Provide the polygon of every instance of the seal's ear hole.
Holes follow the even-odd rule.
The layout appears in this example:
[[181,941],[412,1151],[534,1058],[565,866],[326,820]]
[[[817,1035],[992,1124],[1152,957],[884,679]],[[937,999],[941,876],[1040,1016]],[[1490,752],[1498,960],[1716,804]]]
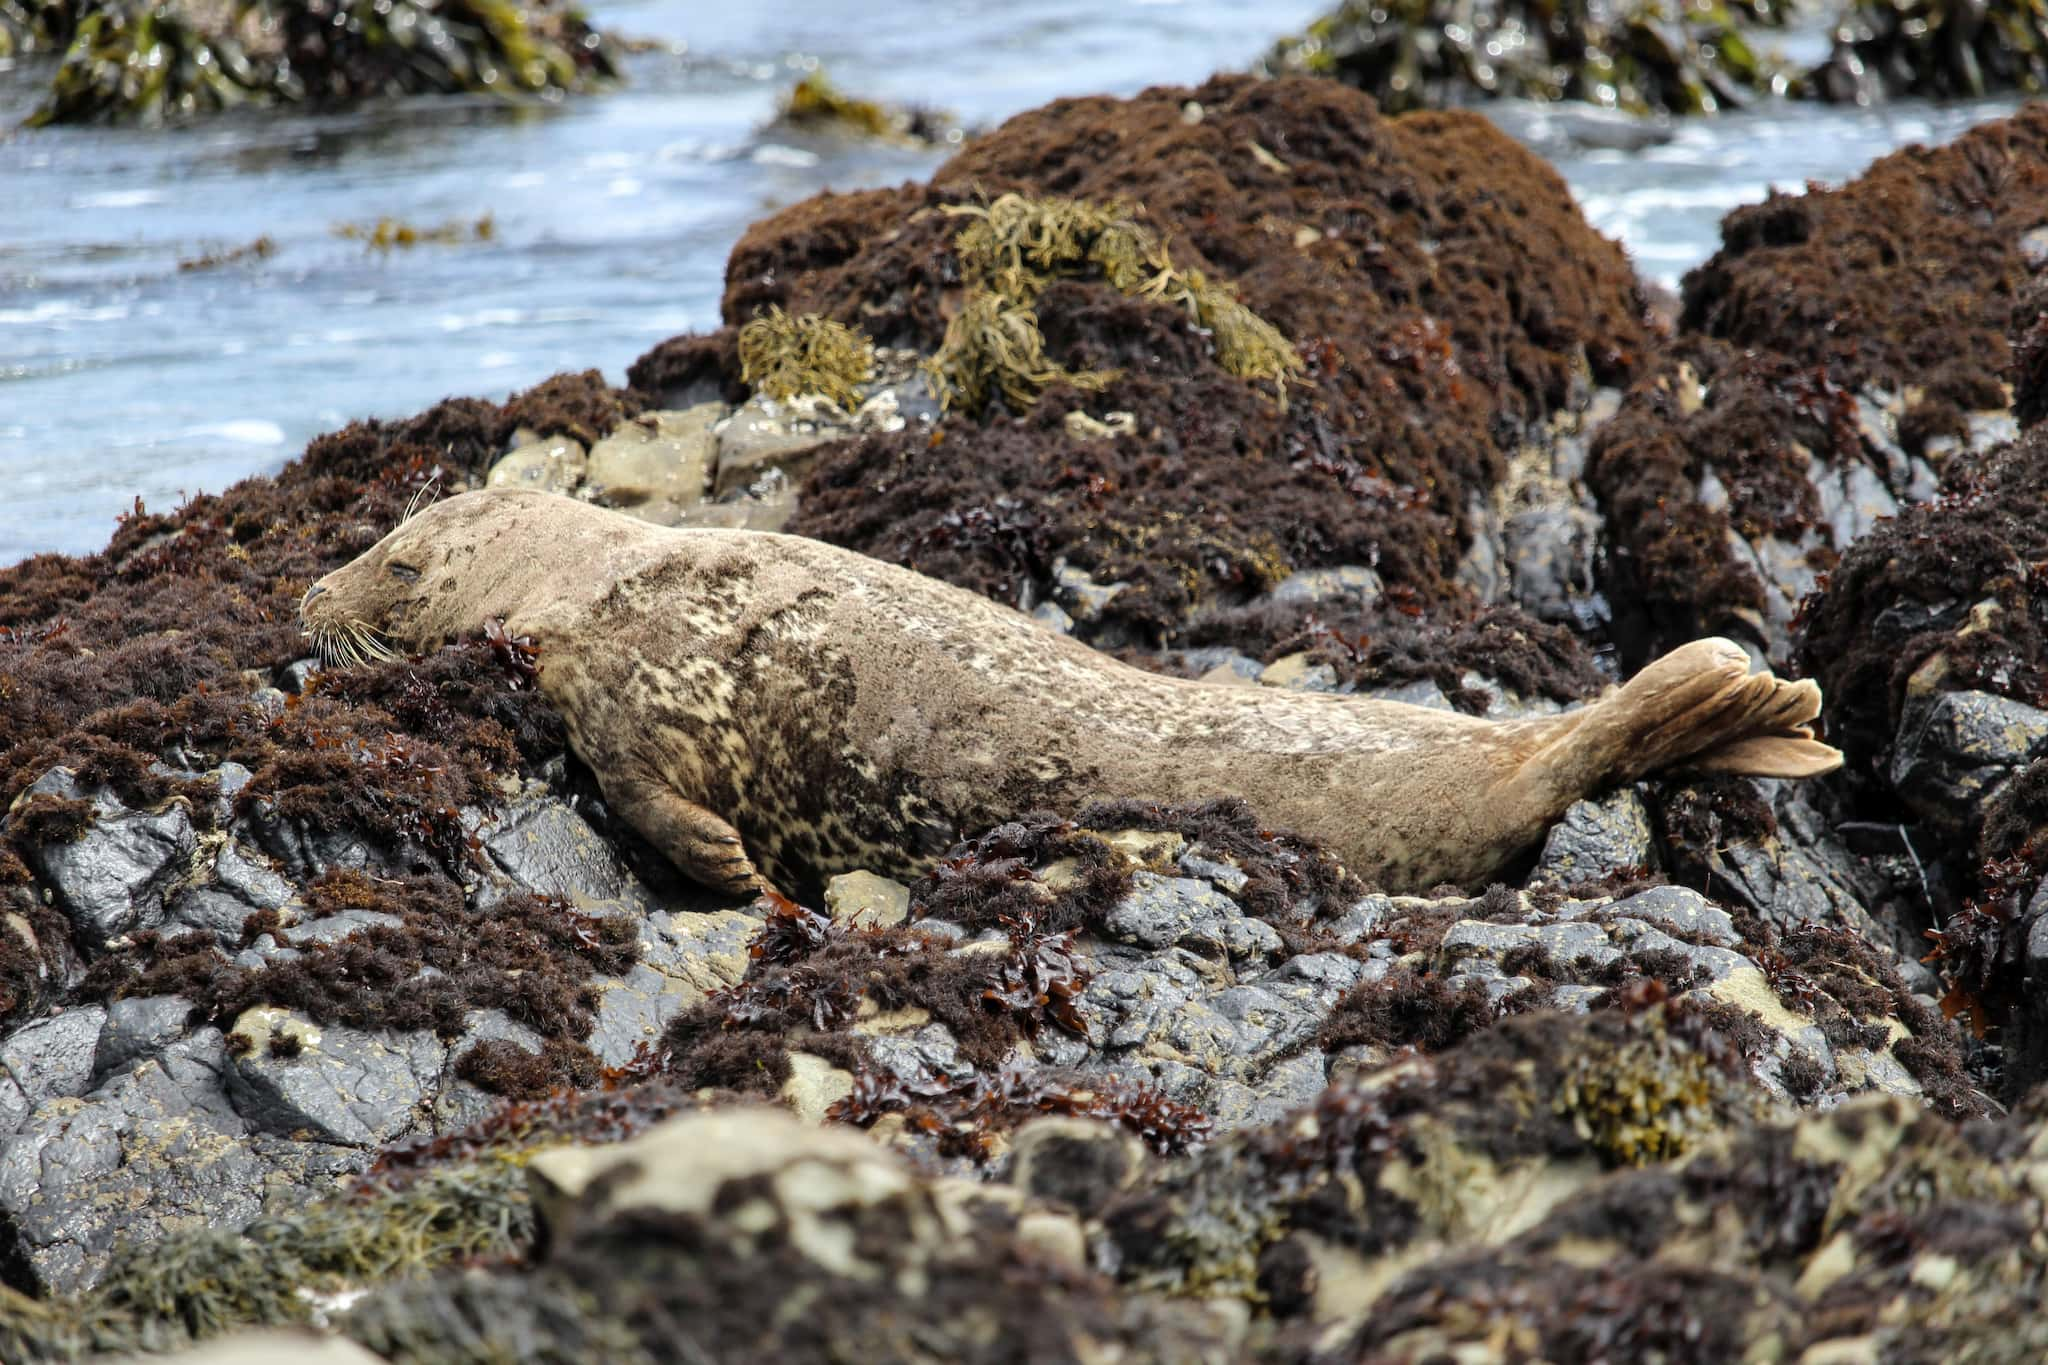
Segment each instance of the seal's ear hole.
[[421,572],[415,567],[396,562],[387,563],[387,570],[396,578],[405,583],[412,583],[417,581]]

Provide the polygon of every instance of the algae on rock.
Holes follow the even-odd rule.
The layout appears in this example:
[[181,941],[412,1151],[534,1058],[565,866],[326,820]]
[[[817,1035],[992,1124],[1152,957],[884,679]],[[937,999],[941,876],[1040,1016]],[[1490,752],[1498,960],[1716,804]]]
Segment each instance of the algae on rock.
[[996,390],[1019,412],[1055,383],[1066,383],[1087,391],[1098,391],[1117,377],[1114,371],[1069,371],[1049,360],[1035,310],[1038,295],[1055,279],[1100,277],[1125,296],[1155,300],[1186,310],[1197,325],[1211,331],[1219,364],[1237,378],[1270,381],[1283,400],[1287,378],[1304,365],[1282,333],[1200,272],[1175,269],[1164,240],[1137,219],[1138,209],[1121,203],[1099,204],[1079,199],[1006,193],[987,203],[946,206],[945,214],[972,220],[954,239],[954,249],[969,284],[967,300],[948,324],[944,342],[925,367],[944,405],[978,413]]
[[[561,0],[238,0],[215,6],[181,0],[84,0],[49,95],[27,121],[32,126],[68,123],[164,123],[248,103],[332,103],[376,96],[435,92],[554,98],[619,76],[615,52],[574,5]],[[46,17],[58,8],[45,4],[35,9],[40,28],[54,42],[65,29]],[[20,26],[12,11],[26,0],[7,0],[0,30]]]
[[861,403],[858,387],[873,378],[875,352],[870,340],[851,327],[815,314],[790,317],[778,305],[744,325],[739,331],[738,348],[742,379],[761,395],[784,401],[808,394],[822,394],[851,414]]

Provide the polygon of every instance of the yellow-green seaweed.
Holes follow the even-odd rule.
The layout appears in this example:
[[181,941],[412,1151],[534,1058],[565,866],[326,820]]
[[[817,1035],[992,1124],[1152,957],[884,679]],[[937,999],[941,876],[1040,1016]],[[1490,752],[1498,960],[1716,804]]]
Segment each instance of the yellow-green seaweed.
[[822,394],[849,413],[858,408],[861,401],[859,386],[871,380],[875,368],[873,343],[856,329],[817,314],[791,316],[775,305],[743,326],[737,341],[743,381],[760,394],[783,401],[807,394]]

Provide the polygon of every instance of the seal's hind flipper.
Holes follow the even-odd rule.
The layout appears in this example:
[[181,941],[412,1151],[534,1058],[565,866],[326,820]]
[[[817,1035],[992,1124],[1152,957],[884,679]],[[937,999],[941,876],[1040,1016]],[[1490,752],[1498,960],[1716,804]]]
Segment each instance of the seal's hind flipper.
[[1821,692],[1812,680],[1781,680],[1767,671],[1751,673],[1749,657],[1733,641],[1711,638],[1689,643],[1659,659],[1598,705],[1614,708],[1635,733],[1620,743],[1619,776],[1632,779],[1678,765],[1757,776],[1809,777],[1840,767],[1840,752],[1813,739],[1809,726],[1821,710]]
[[1686,766],[1709,772],[1773,778],[1803,778],[1821,775],[1840,768],[1844,757],[1838,749],[1805,736],[1791,735],[1762,735],[1736,740],[1708,751],[1687,762]]

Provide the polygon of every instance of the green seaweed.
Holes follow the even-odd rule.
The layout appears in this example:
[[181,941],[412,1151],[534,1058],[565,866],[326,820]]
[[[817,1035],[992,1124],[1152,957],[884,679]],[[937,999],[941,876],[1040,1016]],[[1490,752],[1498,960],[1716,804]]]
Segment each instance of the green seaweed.
[[1098,277],[1129,297],[1151,299],[1184,309],[1197,326],[1210,330],[1220,365],[1238,378],[1270,381],[1284,402],[1285,381],[1303,365],[1283,334],[1201,273],[1176,269],[1164,240],[1139,220],[1134,206],[1052,196],[1034,197],[1009,192],[986,203],[947,206],[947,215],[969,219],[953,244],[969,287],[968,297],[949,323],[942,345],[925,367],[943,404],[977,413],[999,391],[1012,409],[1022,411],[1056,382],[1096,392],[1117,377],[1114,371],[1068,371],[1047,358],[1035,308],[1040,293],[1055,279]]
[[764,396],[785,401],[806,394],[822,394],[849,413],[860,406],[859,386],[871,380],[874,369],[874,347],[858,330],[819,315],[789,316],[777,305],[743,326],[737,338],[742,380]]
[[239,1328],[310,1321],[317,1305],[305,1294],[381,1283],[460,1263],[521,1252],[532,1244],[534,1228],[520,1154],[493,1154],[481,1160],[430,1170],[412,1183],[362,1196],[341,1195],[286,1214],[260,1218],[239,1229],[206,1228],[120,1248],[98,1286],[79,1297],[36,1300],[0,1286],[0,1359],[17,1362],[73,1360],[99,1351],[170,1350]]
[[233,0],[215,7],[178,0],[85,0],[67,33],[53,5],[35,11],[55,15],[37,28],[15,20],[16,8],[27,16],[35,0],[0,0],[0,32],[15,27],[62,36],[65,47],[48,96],[27,121],[30,126],[83,123],[157,124],[183,120],[246,103],[328,103],[407,93],[493,93],[510,98],[555,97],[618,77],[616,54],[573,5],[547,0],[521,5],[509,0]]
[[1743,24],[1779,25],[1785,21],[1785,7],[1766,0],[1641,0],[1615,7],[1573,0],[1346,0],[1338,8],[1311,23],[1302,35],[1281,40],[1261,63],[1266,72],[1328,75],[1370,92],[1387,113],[1507,96],[1545,101],[1578,100],[1637,113],[1703,114],[1739,106],[1753,96],[1787,92],[1792,74],[1751,47],[1739,30]]

